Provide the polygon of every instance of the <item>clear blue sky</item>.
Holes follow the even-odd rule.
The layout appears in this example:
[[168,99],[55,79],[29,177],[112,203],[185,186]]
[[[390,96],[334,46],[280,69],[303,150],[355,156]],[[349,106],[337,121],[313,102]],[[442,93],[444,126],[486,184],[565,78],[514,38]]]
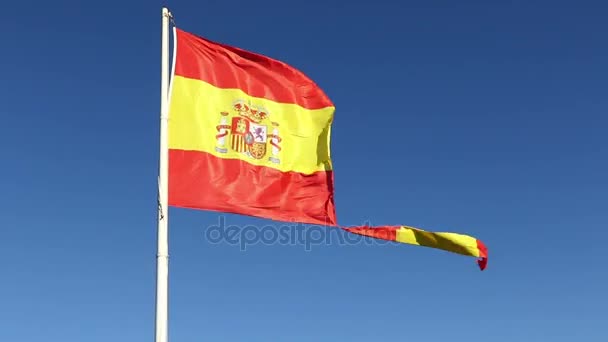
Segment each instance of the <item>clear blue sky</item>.
[[[343,234],[332,232],[332,242],[305,250],[304,245],[256,244],[242,252],[238,246],[210,243],[205,237],[206,228],[218,222],[219,213],[173,209],[170,214],[170,341],[506,341],[607,341],[607,281],[608,105],[608,6],[599,1],[320,1],[219,1],[169,0],[177,25],[190,32],[282,59],[309,74],[335,102],[337,109],[331,143],[336,173],[336,211],[341,224],[406,224],[433,230],[467,233],[482,239],[490,249],[489,269],[480,273],[473,258],[407,245],[341,245],[334,240]],[[154,305],[160,54],[160,1],[28,1],[3,3],[1,110],[2,181],[0,246],[0,341],[153,341]],[[228,225],[268,224],[273,222],[229,215]]]

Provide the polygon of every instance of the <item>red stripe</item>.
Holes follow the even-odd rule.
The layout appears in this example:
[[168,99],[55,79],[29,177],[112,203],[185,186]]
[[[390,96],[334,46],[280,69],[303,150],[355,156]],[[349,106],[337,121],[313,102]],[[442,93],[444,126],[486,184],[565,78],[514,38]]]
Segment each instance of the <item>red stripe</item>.
[[479,240],[477,240],[477,247],[479,251],[479,258],[477,262],[479,267],[482,271],[487,267],[488,259],[488,252],[487,248],[483,242]]
[[366,227],[362,227],[342,228],[345,230],[352,233],[384,240],[395,241],[396,239],[396,231],[401,227],[389,226],[385,226],[381,227],[376,227],[372,228]]
[[176,28],[177,40],[177,50],[175,66],[175,75],[202,80],[220,88],[237,88],[242,90],[250,96],[265,98],[276,102],[297,104],[307,109],[319,109],[334,105],[326,94],[309,78],[305,74],[283,62],[258,54],[230,46],[214,42]]
[[281,221],[328,225],[337,225],[334,204],[333,171],[319,172],[309,175],[293,172],[283,172],[271,168],[253,165],[237,159],[222,159],[205,152],[176,150],[169,150],[169,206],[233,213],[271,219]]

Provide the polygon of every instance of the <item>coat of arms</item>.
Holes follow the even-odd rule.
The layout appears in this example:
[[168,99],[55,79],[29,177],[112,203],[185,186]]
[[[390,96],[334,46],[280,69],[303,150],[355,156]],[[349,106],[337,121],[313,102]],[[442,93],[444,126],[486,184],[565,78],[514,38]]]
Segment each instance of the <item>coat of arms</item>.
[[221,112],[220,124],[216,128],[218,132],[216,136],[217,142],[216,151],[222,153],[227,153],[229,148],[235,152],[244,154],[251,158],[259,160],[263,159],[266,155],[268,151],[268,145],[271,145],[271,156],[267,159],[273,163],[280,164],[279,153],[281,149],[279,145],[281,139],[279,136],[279,126],[277,122],[270,122],[270,128],[268,124],[270,114],[263,108],[255,108],[242,101],[237,101],[232,107],[234,114],[229,120],[230,112]]

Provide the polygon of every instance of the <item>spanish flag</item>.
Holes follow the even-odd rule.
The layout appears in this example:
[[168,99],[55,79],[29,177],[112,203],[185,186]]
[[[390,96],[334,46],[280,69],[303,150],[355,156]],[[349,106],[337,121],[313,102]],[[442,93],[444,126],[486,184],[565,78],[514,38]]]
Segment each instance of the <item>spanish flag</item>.
[[475,238],[466,235],[446,232],[428,232],[414,227],[406,226],[386,226],[382,227],[362,227],[342,228],[345,230],[352,233],[364,236],[401,243],[415,245],[440,249],[463,255],[477,257],[477,262],[481,270],[485,269],[487,265],[488,252],[486,247],[483,242]]
[[169,130],[169,205],[174,206],[242,214],[278,220],[314,224],[335,225],[333,173],[330,155],[330,130],[335,108],[325,93],[310,79],[301,72],[281,62],[256,54],[210,41],[175,28],[174,70],[170,87]]
[[[169,98],[168,143],[169,147],[168,188],[169,206],[232,213],[276,220],[338,227],[334,203],[334,178],[330,149],[331,127],[335,110],[334,104],[315,82],[300,71],[285,63],[256,53],[211,41],[174,27],[174,59]],[[487,262],[487,250],[481,241],[465,235],[450,233],[433,233],[406,226],[366,227],[341,228],[347,232],[391,241],[440,249],[480,258],[479,265],[483,270]]]

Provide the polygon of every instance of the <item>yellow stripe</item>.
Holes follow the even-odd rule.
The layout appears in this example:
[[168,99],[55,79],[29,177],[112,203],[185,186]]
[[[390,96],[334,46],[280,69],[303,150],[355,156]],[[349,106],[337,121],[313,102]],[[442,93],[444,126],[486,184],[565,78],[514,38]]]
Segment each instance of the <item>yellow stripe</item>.
[[477,244],[477,239],[466,235],[451,233],[436,233],[424,231],[413,227],[404,226],[396,231],[396,241],[403,243],[429,247],[441,249],[456,253],[470,256],[479,257],[479,250]]
[[[319,171],[332,170],[330,155],[330,133],[335,107],[312,110],[307,109],[295,104],[286,104],[249,96],[239,89],[221,89],[202,81],[175,76],[172,82],[172,92],[170,101],[169,138],[169,148],[207,152],[221,158],[241,159],[255,165],[272,167],[281,171],[292,171],[308,174]],[[224,117],[227,125],[231,125],[233,117],[238,116],[238,112],[232,107],[237,100],[241,100],[253,107],[264,107],[268,117],[259,123],[266,126],[266,135],[271,135],[276,127],[282,140],[279,144],[281,148],[273,162],[268,159],[272,156],[272,146],[269,142],[271,138],[267,136],[266,153],[262,159],[256,159],[234,151],[231,147],[232,134],[226,135],[224,145],[220,147],[215,136],[219,133],[216,128],[221,122],[221,111],[230,113]],[[227,153],[218,152],[215,148],[226,149]],[[272,122],[278,123],[278,127],[273,126]]]

